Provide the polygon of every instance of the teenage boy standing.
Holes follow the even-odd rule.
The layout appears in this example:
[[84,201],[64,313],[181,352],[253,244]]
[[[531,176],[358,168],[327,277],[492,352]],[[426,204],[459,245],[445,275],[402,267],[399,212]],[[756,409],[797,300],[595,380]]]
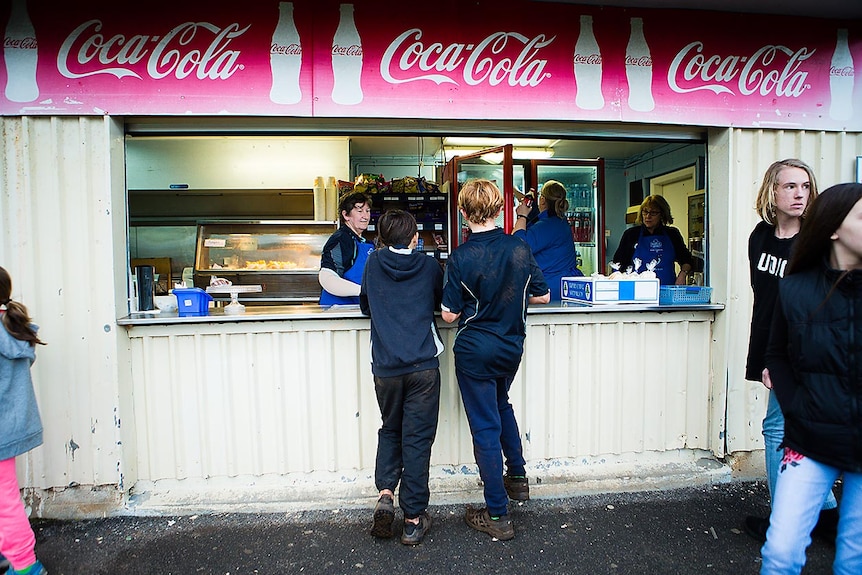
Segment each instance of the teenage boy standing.
[[437,430],[440,394],[439,356],[444,350],[436,325],[433,311],[440,309],[443,279],[442,269],[435,259],[414,251],[418,237],[416,221],[412,215],[402,210],[389,210],[378,221],[379,240],[385,246],[369,255],[365,268],[359,297],[361,312],[371,317],[371,357],[377,398],[382,418],[382,425],[378,433],[375,481],[379,494],[373,517],[372,536],[383,538],[391,537],[394,518],[394,491],[400,481],[399,504],[405,516],[401,541],[406,545],[418,545],[431,526],[431,519],[427,512],[430,494],[428,482],[431,450]]
[[[494,224],[503,206],[503,197],[496,185],[489,180],[479,179],[467,182],[459,193],[457,206],[472,232],[468,241],[453,251],[447,263],[447,281],[443,293],[442,318],[447,322],[460,321],[454,347],[456,375],[472,436],[476,460],[484,486],[485,508],[467,507],[465,521],[473,528],[501,540],[514,538],[514,526],[508,515],[508,498],[523,500],[530,497],[518,427],[508,393],[522,357],[528,303],[538,304],[550,302],[550,291],[528,245],[520,239],[506,234]],[[508,472],[504,478],[502,452]]]

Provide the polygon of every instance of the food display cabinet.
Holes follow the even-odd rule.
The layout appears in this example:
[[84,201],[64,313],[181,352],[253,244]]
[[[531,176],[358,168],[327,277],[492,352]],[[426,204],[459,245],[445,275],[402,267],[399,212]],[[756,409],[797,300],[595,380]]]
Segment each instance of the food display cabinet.
[[[321,289],[318,282],[321,252],[327,240],[337,230],[337,223],[328,221],[298,221],[212,221],[198,223],[194,272],[194,285],[206,290],[214,276],[228,280],[235,285],[260,285],[263,291],[240,294],[240,299],[249,302],[273,304],[284,303],[318,303]],[[215,299],[229,300],[229,295],[214,295]]]

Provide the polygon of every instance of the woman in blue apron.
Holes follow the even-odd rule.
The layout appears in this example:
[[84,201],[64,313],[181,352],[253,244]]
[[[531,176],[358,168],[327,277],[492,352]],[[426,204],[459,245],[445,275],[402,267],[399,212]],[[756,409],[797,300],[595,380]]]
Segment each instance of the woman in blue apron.
[[369,253],[374,249],[373,245],[362,237],[368,226],[371,214],[371,201],[363,192],[354,192],[343,197],[339,203],[339,210],[343,224],[328,240],[323,249],[321,256],[321,268],[318,276],[321,287],[320,305],[328,306],[338,304],[342,305],[359,304],[359,295],[364,269]]
[[[620,271],[626,272],[629,268],[637,273],[652,269],[662,285],[685,285],[687,273],[694,268],[694,258],[686,246],[679,229],[669,226],[673,221],[669,204],[662,196],[650,195],[643,201],[636,222],[638,226],[627,229],[622,236],[619,246],[612,260],[620,265]],[[681,265],[679,273],[674,270],[677,262]]]

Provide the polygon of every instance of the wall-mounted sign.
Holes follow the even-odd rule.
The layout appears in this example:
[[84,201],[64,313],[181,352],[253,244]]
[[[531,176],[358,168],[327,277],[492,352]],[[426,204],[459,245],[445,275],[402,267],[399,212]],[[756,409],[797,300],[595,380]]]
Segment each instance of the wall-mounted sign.
[[258,0],[254,2],[211,1],[128,3],[100,0],[78,3],[49,0],[11,0],[0,21],[4,35],[0,114],[115,115],[266,115],[319,117],[370,117],[579,120],[841,130],[862,130],[862,90],[854,70],[862,65],[862,22],[698,11],[610,8],[521,0],[506,3],[445,1],[419,8],[409,3]]

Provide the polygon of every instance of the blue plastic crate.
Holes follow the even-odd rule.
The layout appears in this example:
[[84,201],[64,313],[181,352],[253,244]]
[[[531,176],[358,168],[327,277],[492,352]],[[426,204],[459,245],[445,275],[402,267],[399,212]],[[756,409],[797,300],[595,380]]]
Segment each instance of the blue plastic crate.
[[706,304],[710,303],[711,298],[712,288],[704,286],[661,286],[659,296],[659,304],[664,305]]

